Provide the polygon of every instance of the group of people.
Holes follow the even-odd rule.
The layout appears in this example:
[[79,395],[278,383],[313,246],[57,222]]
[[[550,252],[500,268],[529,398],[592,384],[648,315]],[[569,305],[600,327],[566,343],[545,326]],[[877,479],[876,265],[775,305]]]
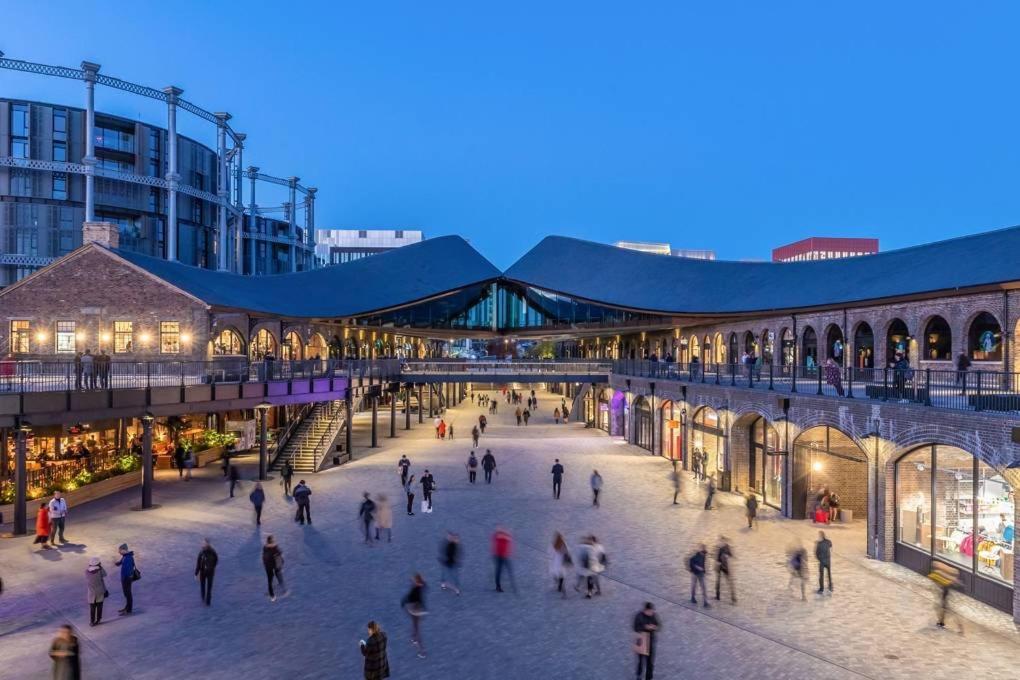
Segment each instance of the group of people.
[[[411,462],[406,455],[402,455],[397,465],[402,487],[406,495],[407,502],[406,511],[408,516],[414,516],[413,505],[415,494],[415,475],[410,473]],[[431,513],[433,509],[433,494],[437,487],[435,478],[429,470],[425,469],[419,482],[422,490],[421,512],[426,513]]]
[[555,532],[553,539],[550,557],[550,573],[556,586],[556,590],[564,599],[568,595],[565,586],[572,571],[576,572],[575,591],[580,592],[583,585],[586,599],[602,594],[600,576],[606,569],[608,562],[605,549],[595,536],[591,534],[583,536],[573,555],[569,549],[562,533]]
[[437,439],[444,440],[448,438],[452,441],[454,438],[454,429],[452,421],[448,424],[442,417],[436,416],[433,422]]
[[75,386],[76,390],[101,389],[109,388],[112,359],[103,348],[99,354],[92,354],[91,349],[85,349],[84,352],[77,352],[74,358],[75,376]]
[[812,517],[813,522],[824,524],[836,522],[839,518],[840,506],[840,500],[838,494],[824,486],[819,489],[815,495]]

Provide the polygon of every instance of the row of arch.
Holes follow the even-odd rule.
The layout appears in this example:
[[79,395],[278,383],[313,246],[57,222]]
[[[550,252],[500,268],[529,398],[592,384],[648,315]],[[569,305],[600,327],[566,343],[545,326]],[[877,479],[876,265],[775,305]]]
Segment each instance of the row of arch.
[[[669,399],[661,403],[653,414],[651,400],[641,395],[633,400],[633,444],[654,451],[703,477],[713,477],[720,490],[753,490],[767,503],[794,519],[811,518],[824,492],[838,492],[841,519],[866,520],[875,510],[873,495],[878,492],[869,482],[869,453],[861,443],[838,427],[824,423],[804,428],[788,444],[765,415],[754,412],[731,416],[708,405],[696,407],[688,420]],[[961,570],[961,588],[970,595],[1010,612],[1016,573],[1014,569],[1016,494],[1004,473],[958,445],[935,443],[908,446],[893,458],[885,493],[893,495],[893,516],[883,516],[894,535],[894,560],[925,575],[931,571],[933,560],[949,563]]]
[[247,356],[250,361],[262,361],[269,357],[285,361],[296,361],[332,358],[354,358],[363,359],[402,356],[415,356],[425,358],[439,351],[437,344],[430,342],[420,342],[399,344],[388,339],[359,339],[352,336],[344,339],[334,334],[330,340],[321,332],[312,332],[306,340],[297,330],[287,329],[280,340],[270,329],[262,328],[257,330],[246,345],[242,335],[236,328],[228,326],[216,333],[210,342],[210,352],[215,357],[230,357]]
[[[764,329],[759,336],[748,330],[741,336],[731,331],[727,341],[721,332],[700,337],[694,334],[681,338],[676,359],[683,363],[696,361],[711,364],[756,362],[791,366],[798,362],[797,340],[791,328],[783,327],[778,336],[770,329]],[[834,323],[827,325],[820,339],[813,326],[805,325],[800,333],[799,362],[810,366],[831,359],[840,365],[852,365],[858,368],[874,368],[876,359],[875,337],[872,327],[865,321],[859,321],[852,331],[852,345],[848,344],[841,327]],[[944,317],[934,314],[926,321],[920,338],[915,338],[907,323],[899,318],[892,319],[885,327],[885,356],[887,362],[901,356],[909,361],[913,350],[921,351],[918,359],[928,361],[953,361],[953,341],[951,327]],[[1003,357],[1003,340],[1002,327],[995,315],[983,310],[974,316],[969,323],[964,353],[970,361],[1001,361]]]

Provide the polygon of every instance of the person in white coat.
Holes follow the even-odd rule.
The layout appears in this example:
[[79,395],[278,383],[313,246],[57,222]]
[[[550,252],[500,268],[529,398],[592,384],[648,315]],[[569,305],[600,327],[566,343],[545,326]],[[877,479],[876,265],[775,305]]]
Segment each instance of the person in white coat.
[[563,598],[568,597],[564,587],[564,583],[572,568],[573,562],[565,540],[561,533],[556,532],[554,538],[550,555],[550,573],[557,586],[557,592],[561,593]]

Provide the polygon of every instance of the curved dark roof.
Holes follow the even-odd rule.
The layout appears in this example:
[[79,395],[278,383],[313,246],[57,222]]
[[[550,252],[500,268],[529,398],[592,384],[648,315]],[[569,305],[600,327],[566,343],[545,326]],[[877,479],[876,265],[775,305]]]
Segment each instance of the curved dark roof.
[[348,317],[406,305],[452,291],[498,278],[501,272],[461,237],[445,236],[402,247],[348,263],[298,273],[262,276],[248,276],[210,270],[121,250],[113,250],[120,257],[212,306],[230,308],[285,317],[322,318]]
[[556,293],[624,308],[672,314],[730,314],[831,306],[1020,281],[1020,226],[865,256],[843,259],[784,263],[712,261],[649,254],[582,240],[556,236],[546,237],[505,272],[506,278]]

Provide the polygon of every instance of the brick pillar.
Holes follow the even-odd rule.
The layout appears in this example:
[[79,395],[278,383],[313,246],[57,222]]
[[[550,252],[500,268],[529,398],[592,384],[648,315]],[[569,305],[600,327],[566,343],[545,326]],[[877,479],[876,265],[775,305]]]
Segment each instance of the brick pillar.
[[116,249],[119,248],[119,230],[117,225],[111,222],[93,221],[88,221],[83,223],[83,243],[88,243],[93,242],[108,248]]

